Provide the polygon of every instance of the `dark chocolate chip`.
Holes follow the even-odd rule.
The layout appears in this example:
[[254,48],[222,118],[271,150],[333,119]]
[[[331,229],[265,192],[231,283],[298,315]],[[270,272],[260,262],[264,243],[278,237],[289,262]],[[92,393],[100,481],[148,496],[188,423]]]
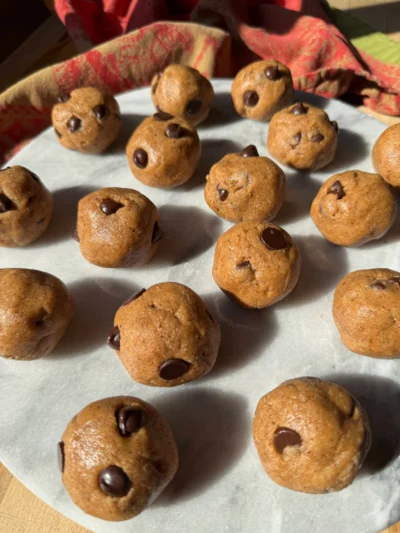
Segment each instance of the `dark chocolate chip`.
[[29,171],[29,172],[31,176],[35,181],[40,182],[40,180],[38,176],[34,173],[31,171]]
[[271,66],[267,67],[265,71],[265,75],[269,80],[274,81],[278,80],[281,76],[281,75],[277,66],[275,65],[276,66]]
[[61,138],[62,136],[62,134],[56,129],[54,129],[55,133],[57,136],[57,137]]
[[167,121],[174,117],[171,114],[161,111],[154,114],[153,117],[156,121]]
[[110,332],[107,340],[107,344],[113,349],[115,350],[119,350],[120,348],[120,331],[117,325],[115,325]]
[[72,235],[72,238],[78,242],[80,242],[80,238],[79,237],[77,228],[76,228]]
[[65,449],[64,441],[63,443],[62,441],[58,443],[57,448],[57,456],[59,468],[62,474],[64,471],[65,462],[65,458],[64,447]]
[[0,193],[0,214],[10,211],[12,208],[12,203],[10,199],[4,194]]
[[302,115],[307,113],[307,108],[302,104],[304,103],[299,102],[293,107],[292,108],[290,112],[295,115]]
[[93,110],[95,115],[98,120],[100,120],[107,116],[109,114],[109,110],[108,109],[104,104],[99,104],[101,105],[96,105]]
[[290,145],[294,148],[298,146],[301,140],[302,135],[301,134],[300,132],[298,133],[292,137],[291,142],[290,140]]
[[189,366],[187,362],[181,359],[170,359],[165,361],[160,365],[159,370],[159,375],[162,379],[167,380],[173,380],[179,378],[187,372]]
[[45,309],[41,309],[41,310],[35,320],[35,322],[34,320],[36,326],[42,326],[46,321],[47,316],[48,318],[48,314],[46,310]]
[[104,199],[102,202],[100,207],[103,213],[108,216],[113,214],[117,212],[119,209],[123,207],[123,205],[122,204],[111,199]]
[[125,301],[124,301],[122,305],[127,305],[133,301],[137,299],[145,292],[146,292],[146,289],[143,289],[138,292],[134,294],[128,299]]
[[202,101],[200,100],[191,100],[186,106],[185,113],[188,115],[192,115],[197,114],[200,110],[202,105]]
[[154,244],[158,242],[163,238],[165,234],[164,232],[159,226],[158,222],[155,222],[153,229],[152,236],[152,244]]
[[57,98],[57,102],[60,103],[64,103],[68,101],[71,97],[71,95],[70,94],[67,94],[60,96]]
[[148,156],[147,152],[143,149],[139,148],[134,151],[133,158],[134,163],[137,167],[142,169],[146,167],[148,163]]
[[393,277],[389,279],[388,278],[388,282],[394,283],[398,283],[396,284],[400,285],[400,277],[395,276],[397,277]]
[[243,100],[244,104],[248,107],[252,107],[256,106],[259,100],[259,97],[256,91],[247,91],[243,96]]
[[279,229],[269,227],[264,229],[260,237],[261,242],[270,250],[278,250],[287,247],[287,242],[285,234]]
[[156,461],[152,463],[154,467],[160,474],[164,474],[168,472],[169,469],[167,465],[162,461]]
[[279,427],[276,431],[274,435],[274,446],[277,452],[281,454],[286,447],[291,446],[299,446],[302,444],[302,440],[299,434],[295,431],[291,429],[284,427]]
[[256,147],[254,145],[250,145],[246,147],[239,153],[240,156],[245,157],[258,157],[259,155],[259,154]]
[[246,268],[252,268],[250,261],[244,261],[238,264],[237,263],[236,269],[240,270]]
[[170,123],[167,127],[165,133],[165,135],[169,138],[177,139],[183,137],[185,134],[186,129],[176,123]]
[[321,141],[325,138],[321,133],[317,132],[311,136],[311,142],[323,142]]
[[219,196],[220,201],[225,201],[228,197],[229,193],[228,190],[227,190],[223,188],[220,189],[217,184],[217,186],[216,189]]
[[327,193],[328,194],[335,194],[339,200],[343,198],[346,194],[342,185],[340,181],[338,180],[333,183],[333,184],[329,189]]
[[122,468],[114,465],[111,465],[100,472],[98,480],[99,486],[103,493],[109,496],[114,497],[121,497],[126,496],[131,488],[132,484],[129,478]]
[[380,281],[375,281],[369,286],[372,288],[378,290],[384,290],[386,287],[384,283]]
[[337,122],[335,121],[331,121],[331,123],[337,133],[339,131],[339,127]]
[[126,406],[119,410],[116,416],[118,427],[120,433],[123,437],[127,437],[136,432],[145,424],[146,419],[143,411],[137,407],[130,406]]
[[69,130],[74,133],[80,129],[82,125],[82,120],[75,116],[72,116],[69,120],[67,125],[68,125]]

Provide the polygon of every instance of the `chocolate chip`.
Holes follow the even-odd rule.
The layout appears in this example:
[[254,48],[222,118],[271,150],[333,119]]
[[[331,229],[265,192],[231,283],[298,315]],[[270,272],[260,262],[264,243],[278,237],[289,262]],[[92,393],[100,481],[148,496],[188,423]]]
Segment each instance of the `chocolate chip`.
[[246,147],[239,153],[240,156],[245,157],[258,157],[259,155],[259,154],[256,147],[254,145],[250,145]]
[[137,299],[145,292],[146,292],[146,289],[143,289],[138,292],[134,294],[128,299],[125,301],[124,301],[122,305],[127,305],[133,301]]
[[161,111],[154,114],[153,117],[156,121],[167,121],[174,117],[171,114]]
[[281,75],[277,66],[275,65],[276,66],[271,66],[267,67],[265,71],[265,75],[269,80],[274,81],[278,80],[281,76]]
[[168,472],[169,469],[167,465],[162,461],[156,461],[152,463],[154,467],[160,474],[164,474]]
[[167,127],[165,133],[165,135],[169,138],[177,139],[182,137],[185,135],[185,131],[186,131],[183,127],[176,123],[170,123]]
[[152,94],[154,95],[156,93],[158,85],[158,83],[154,83],[154,85],[152,87]]
[[167,380],[173,380],[179,378],[187,372],[189,366],[187,362],[181,359],[170,359],[165,361],[160,365],[159,370],[159,375],[162,379]]
[[122,497],[128,494],[128,493],[131,488],[132,484],[129,478],[122,468],[112,465],[101,471],[99,475],[98,482],[99,486],[103,493],[109,496],[116,497]]
[[126,406],[119,410],[116,416],[118,427],[120,433],[123,437],[127,437],[136,432],[145,424],[145,416],[143,411],[137,407],[130,406]]
[[393,277],[389,279],[388,278],[388,282],[394,283],[398,283],[396,284],[400,285],[400,277],[395,276],[397,277]]
[[159,226],[158,222],[155,222],[153,229],[152,236],[152,244],[154,244],[158,242],[163,238],[165,234],[164,232]]
[[34,320],[36,326],[41,326],[45,323],[48,316],[48,314],[46,310],[45,309],[41,309],[41,310],[35,320],[35,322]]
[[120,332],[119,328],[116,324],[111,330],[107,340],[107,344],[113,349],[115,350],[119,350],[120,348]]
[[249,107],[253,107],[256,106],[259,100],[259,97],[256,91],[247,91],[244,95],[243,97],[243,101],[245,105]]
[[103,119],[103,118],[109,114],[109,110],[108,109],[104,104],[99,104],[101,105],[96,105],[93,110],[96,117],[99,120]]
[[119,209],[123,207],[123,205],[122,204],[111,199],[104,199],[102,202],[100,207],[103,213],[108,216],[113,214],[117,212]]
[[307,113],[307,108],[302,104],[304,103],[299,102],[291,109],[290,113],[296,115],[302,115]]
[[62,136],[62,134],[56,129],[54,129],[55,133],[57,136],[57,137],[61,138]]
[[57,448],[57,456],[59,468],[62,474],[64,472],[65,462],[65,458],[64,447],[65,449],[64,441],[63,443],[62,441],[58,443]]
[[246,268],[252,268],[250,261],[244,261],[238,264],[237,263],[236,269],[240,270]]
[[12,203],[10,199],[4,194],[0,193],[0,214],[10,211],[12,208]]
[[329,189],[327,193],[328,194],[335,194],[339,200],[343,198],[346,194],[342,185],[340,181],[338,180],[333,183],[333,184]]
[[34,173],[31,171],[29,171],[29,172],[31,176],[35,181],[40,182],[40,180],[38,176]]
[[323,142],[321,141],[325,138],[321,133],[317,132],[317,133],[312,135],[310,140],[312,141],[310,142]]
[[148,156],[147,152],[143,149],[139,148],[134,151],[133,158],[134,163],[137,167],[142,169],[146,167],[148,163]]
[[62,95],[57,98],[57,102],[60,103],[64,103],[68,101],[71,97],[71,95],[69,94],[64,94],[66,95]]
[[298,146],[301,140],[302,135],[301,134],[300,132],[293,136],[290,142],[290,146],[291,144],[292,148],[294,148]]
[[76,228],[72,235],[72,238],[78,242],[80,242],[80,238],[79,237],[77,228]]
[[217,184],[217,186],[216,189],[219,196],[220,201],[225,201],[228,197],[229,193],[228,190],[227,190],[223,188],[220,189]]
[[200,100],[191,100],[186,106],[185,113],[188,115],[192,115],[197,114],[200,110],[202,105],[202,101]]
[[339,131],[339,127],[337,122],[335,121],[331,121],[331,124],[334,128],[337,133]]
[[69,120],[67,124],[70,131],[74,133],[80,129],[82,125],[82,120],[75,116],[72,116]]
[[291,446],[299,446],[302,444],[302,440],[299,434],[295,431],[291,429],[284,427],[279,427],[276,431],[274,435],[274,445],[277,452],[281,454],[286,447]]
[[287,242],[286,237],[283,232],[279,229],[269,227],[264,229],[260,237],[261,242],[270,250],[278,250],[287,247]]
[[375,281],[369,286],[372,288],[378,290],[384,290],[386,287],[384,283],[380,281]]

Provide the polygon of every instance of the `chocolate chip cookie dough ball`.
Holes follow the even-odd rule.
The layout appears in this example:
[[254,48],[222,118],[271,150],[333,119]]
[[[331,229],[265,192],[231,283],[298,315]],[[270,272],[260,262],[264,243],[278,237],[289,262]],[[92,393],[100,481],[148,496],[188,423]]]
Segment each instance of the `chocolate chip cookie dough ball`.
[[164,235],[159,225],[159,216],[157,208],[148,198],[135,190],[114,187],[101,189],[90,194],[81,199],[78,206],[77,237],[80,243],[80,250],[85,259],[98,266],[105,267],[125,267],[142,265],[150,261],[156,251],[159,242]]
[[173,478],[178,468],[178,454],[173,435],[166,421],[151,405],[137,398],[128,396],[120,396],[100,400],[89,404],[70,421],[58,446],[58,455],[63,483],[74,503],[86,513],[104,520],[121,521],[134,517],[150,506]]
[[208,116],[214,100],[214,90],[209,80],[199,73],[199,71],[191,67],[177,64],[168,66],[163,72],[154,76],[151,83],[152,96],[153,102],[157,109],[175,116],[180,117],[185,119],[195,126],[206,120]]
[[286,188],[286,179],[284,173],[273,161],[266,157],[260,157],[255,146],[250,145],[237,154],[229,154],[224,157],[212,167],[208,175],[204,193],[207,204],[217,215],[231,222],[250,221],[268,221],[274,218],[283,204]]
[[362,355],[379,358],[393,358],[400,357],[400,329],[398,325],[400,321],[400,273],[389,269],[379,268],[377,269],[361,270],[355,271],[345,276],[338,285],[335,291],[333,306],[333,316],[343,343],[349,350]]
[[269,223],[243,222],[236,225],[220,236],[216,245],[212,275],[217,285],[243,307],[248,308],[265,308],[277,303],[292,291],[298,281],[301,261],[298,247],[287,232],[281,228]]
[[375,143],[372,153],[372,159],[375,170],[391,185],[395,187],[400,187],[400,124],[394,124],[386,129],[379,137]]
[[14,247],[27,245],[39,238],[46,230],[51,220],[53,209],[53,201],[50,193],[40,180],[36,174],[21,166],[13,166],[0,171],[0,246],[9,247]]
[[391,187],[377,174],[368,173],[360,171],[347,171],[331,177],[323,184],[311,206],[311,216],[317,227],[327,240],[337,245],[346,246],[358,246],[375,239],[379,239],[386,234],[394,222],[396,214],[396,199]]
[[73,90],[71,94],[59,98],[59,103],[54,106],[52,112],[52,123],[58,140],[64,147],[84,153],[96,154],[105,151],[117,138],[120,130],[121,120],[118,103],[112,95],[102,93],[99,89],[90,87]]
[[118,354],[127,371],[134,380],[147,385],[163,387],[170,387],[182,384],[207,374],[212,368],[216,360],[220,343],[220,329],[201,299],[196,293],[187,287],[177,283],[168,282],[155,285],[133,296],[118,309],[114,321],[114,325],[107,342]]
[[368,418],[359,403],[342,386],[319,379],[306,377],[294,379],[285,382],[261,398],[258,404],[253,422],[253,437],[262,466],[271,479],[276,483],[292,490],[316,494],[338,491],[350,485],[357,474],[369,449],[371,439]]
[[181,118],[175,117],[163,112],[159,112],[154,115],[145,119],[134,132],[127,145],[126,153],[131,170],[135,177],[148,186],[157,187],[171,188],[181,185],[191,178],[195,170],[201,155],[201,144],[196,129],[187,121]]
[[275,113],[291,104],[293,101],[294,96],[292,76],[289,69],[283,64],[271,59],[272,60],[258,61],[253,63],[240,70],[233,81],[231,92],[234,106],[237,112],[241,116],[255,120],[264,121],[270,120]]
[[0,269],[0,315],[1,319],[0,336],[0,355],[7,359],[26,360],[34,360],[49,354],[56,346],[64,334],[74,314],[73,304],[65,286],[59,279],[50,274],[35,270],[12,268]]
[[322,110],[305,103],[298,103],[275,114],[270,123],[268,132],[267,145],[270,154],[282,163],[300,170],[318,170],[329,164],[333,159],[336,151],[338,126],[335,121],[330,121],[328,115]]

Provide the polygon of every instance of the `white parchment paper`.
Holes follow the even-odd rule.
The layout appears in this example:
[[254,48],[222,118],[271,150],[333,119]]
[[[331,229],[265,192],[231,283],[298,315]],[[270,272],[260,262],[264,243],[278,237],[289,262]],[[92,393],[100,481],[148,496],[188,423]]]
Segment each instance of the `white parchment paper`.
[[[25,165],[39,175],[55,196],[55,216],[47,234],[35,244],[22,249],[0,249],[0,267],[28,267],[50,272],[66,282],[76,303],[77,314],[64,339],[52,355],[36,362],[0,361],[0,460],[33,492],[60,512],[97,533],[154,532],[175,533],[233,532],[242,533],[326,533],[375,533],[400,518],[400,483],[398,450],[400,438],[400,361],[375,360],[350,353],[341,343],[331,315],[332,294],[338,281],[347,273],[358,268],[387,267],[400,270],[398,241],[400,229],[398,220],[384,240],[355,249],[336,248],[321,237],[309,216],[309,206],[321,183],[332,174],[349,169],[371,170],[370,153],[373,142],[386,126],[341,103],[300,95],[305,99],[324,108],[341,127],[336,161],[325,170],[307,175],[287,169],[288,199],[275,221],[289,231],[301,248],[303,263],[299,284],[294,293],[272,308],[260,312],[242,310],[229,301],[214,284],[211,274],[214,244],[218,236],[231,226],[209,210],[203,199],[203,183],[209,167],[227,153],[236,151],[253,142],[264,156],[267,125],[240,119],[231,109],[229,80],[214,81],[217,94],[215,108],[208,122],[199,128],[204,153],[197,173],[189,183],[172,192],[148,188],[132,177],[123,151],[129,135],[144,116],[154,112],[148,88],[119,96],[124,125],[120,140],[112,150],[103,156],[89,156],[67,151],[59,145],[52,130],[46,131],[16,156],[10,164]],[[61,482],[56,457],[56,446],[68,421],[88,403],[101,398],[121,394],[140,396],[160,410],[172,427],[179,446],[181,465],[175,480],[154,505],[137,518],[123,523],[109,523],[87,516],[71,502]],[[357,396],[370,415],[375,438],[368,461],[353,485],[342,492],[319,496],[295,493],[275,485],[263,472],[251,438],[251,422],[258,399],[285,379],[305,375],[327,377],[344,385]],[[165,280],[182,282],[201,294],[222,328],[222,346],[216,366],[207,377],[174,389],[154,389],[133,382],[105,341],[117,307],[135,291]],[[78,244],[70,237],[75,227],[76,201],[89,192],[105,186],[134,187],[149,197],[160,209],[162,224],[167,236],[152,263],[137,269],[103,269],[87,263],[80,254]]]

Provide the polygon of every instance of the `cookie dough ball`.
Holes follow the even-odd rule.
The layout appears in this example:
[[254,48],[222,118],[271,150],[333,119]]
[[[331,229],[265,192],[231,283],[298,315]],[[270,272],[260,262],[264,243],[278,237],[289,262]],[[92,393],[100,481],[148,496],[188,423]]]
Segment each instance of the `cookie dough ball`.
[[328,115],[322,110],[308,104],[298,103],[293,106],[286,108],[274,115],[269,126],[267,144],[270,154],[282,163],[300,170],[318,170],[329,164],[333,159],[336,151],[338,126],[335,121],[330,121]]
[[51,220],[53,209],[53,201],[50,193],[40,180],[36,174],[21,166],[13,166],[0,171],[0,246],[11,247],[24,246],[38,239],[46,230]]
[[56,346],[63,336],[74,314],[73,304],[66,287],[59,279],[50,274],[36,270],[12,268],[0,269],[0,315],[1,319],[0,336],[0,355],[5,358],[19,360],[34,360],[49,354]]
[[191,67],[177,64],[168,66],[163,72],[154,76],[151,83],[152,95],[153,102],[158,111],[162,111],[178,117],[184,118],[195,126],[206,120],[208,116],[214,100],[214,90],[209,80],[199,73],[199,71]]
[[372,159],[375,170],[391,185],[395,187],[400,187],[400,124],[394,124],[386,129],[378,138],[373,148],[372,155]]
[[271,119],[274,114],[292,103],[294,96],[292,76],[289,69],[283,64],[271,59],[272,60],[258,61],[253,63],[240,70],[233,81],[231,92],[234,106],[238,114],[243,117],[261,121],[267,121]]
[[219,237],[216,245],[212,275],[217,285],[243,307],[248,308],[263,308],[271,306],[281,300],[292,291],[298,280],[301,262],[298,247],[287,232],[281,228],[269,223],[243,222],[234,226]]
[[389,269],[370,269],[355,271],[345,276],[340,282],[335,290],[333,306],[333,316],[343,343],[349,350],[362,355],[379,358],[393,358],[400,357],[400,329],[398,325],[400,321],[400,273]]
[[273,161],[266,157],[260,157],[255,146],[250,145],[237,154],[229,154],[224,157],[212,167],[208,176],[204,193],[207,204],[217,215],[231,222],[249,221],[268,221],[274,218],[284,202],[286,187],[286,179],[284,173]]
[[52,123],[58,140],[64,147],[84,153],[96,154],[105,151],[117,138],[120,130],[121,120],[118,103],[112,95],[102,93],[99,89],[92,87],[87,87],[74,90],[71,94],[59,98],[59,103],[54,106],[52,112]]
[[156,409],[147,403],[137,398],[128,396],[118,396],[97,401],[88,405],[71,420],[65,430],[61,441],[58,445],[58,455],[63,483],[74,503],[86,513],[104,520],[121,521],[134,517],[150,506],[173,478],[178,468],[178,454],[173,435],[167,423]]
[[261,398],[258,404],[253,422],[253,437],[263,468],[274,482],[292,490],[316,494],[338,491],[350,485],[357,474],[369,449],[371,439],[368,418],[360,405],[347,390],[336,384],[316,378],[306,378],[288,380]]
[[217,357],[220,343],[220,329],[201,299],[196,293],[187,287],[177,283],[168,282],[155,285],[133,296],[118,309],[114,321],[114,327],[110,333],[108,340],[109,346],[117,351],[121,361],[132,378],[140,383],[152,386],[171,387],[185,383],[207,374],[213,367]]
[[396,199],[391,187],[377,174],[368,173],[360,171],[347,171],[331,177],[323,184],[311,206],[311,216],[317,227],[327,240],[337,245],[346,246],[357,246],[384,236],[394,222],[396,214]]
[[128,143],[126,153],[131,170],[135,177],[143,183],[149,186],[156,187],[172,188],[180,185],[188,181],[195,171],[201,155],[201,144],[196,129],[188,122],[182,118],[174,117],[164,112],[160,112],[145,119],[133,134]]
[[81,199],[78,206],[77,237],[80,243],[80,250],[85,259],[98,266],[105,267],[124,267],[142,265],[150,261],[156,251],[159,242],[164,235],[159,225],[159,216],[157,208],[147,197],[132,189],[114,187],[101,189],[90,194]]

